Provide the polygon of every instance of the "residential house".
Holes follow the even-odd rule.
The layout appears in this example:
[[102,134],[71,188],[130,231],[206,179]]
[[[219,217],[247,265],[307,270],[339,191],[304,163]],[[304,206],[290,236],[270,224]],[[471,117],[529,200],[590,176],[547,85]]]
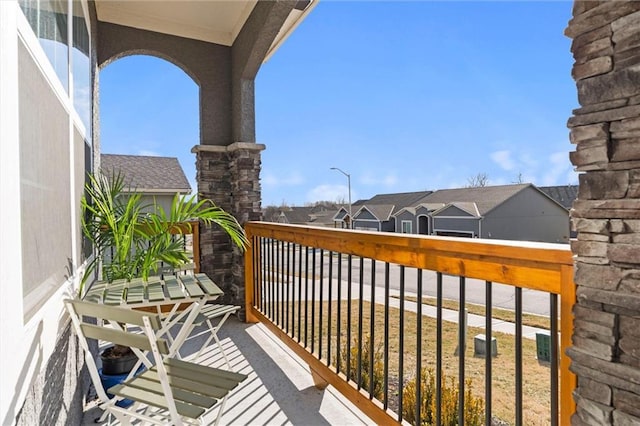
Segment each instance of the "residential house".
[[101,172],[110,178],[121,174],[127,188],[125,192],[134,191],[142,194],[142,201],[151,210],[155,204],[162,207],[166,213],[170,211],[173,199],[176,195],[181,196],[191,193],[191,187],[177,158],[173,157],[145,156],[108,154],[101,154],[100,158],[101,164]]
[[517,184],[511,185],[462,188],[438,190],[426,196],[415,206],[400,210],[394,214],[397,232],[449,236],[529,241],[560,242],[568,242],[569,237],[568,214],[566,209],[532,184]]
[[331,203],[319,202],[312,206],[287,206],[278,208],[276,212],[272,212],[270,221],[274,221],[278,223],[310,225],[315,226],[334,227],[333,215],[337,206]]
[[[353,213],[353,229],[393,232],[396,230],[396,224],[392,217],[394,213],[403,208],[413,205],[418,201],[430,193],[430,191],[420,191],[414,192],[379,194],[368,200],[359,200],[352,204],[351,209]],[[334,216],[334,221],[346,228],[350,220],[348,206],[342,206]]]

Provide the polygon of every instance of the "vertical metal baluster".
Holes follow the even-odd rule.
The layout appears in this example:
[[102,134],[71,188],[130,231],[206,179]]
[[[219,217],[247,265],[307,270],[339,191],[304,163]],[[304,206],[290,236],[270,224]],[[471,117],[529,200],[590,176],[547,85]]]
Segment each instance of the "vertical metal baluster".
[[442,313],[443,289],[443,274],[437,271],[436,279],[437,277],[436,302],[437,306],[436,319],[437,323],[436,324],[436,426],[441,426],[442,420],[442,412],[441,408],[442,404],[442,348],[443,342],[442,333],[443,317]]
[[279,254],[280,250],[278,248],[281,241],[275,240],[273,246],[273,278],[272,282],[273,288],[273,296],[272,300],[273,308],[273,314],[272,321],[276,324],[278,324],[279,315],[278,306],[278,293],[279,287],[278,283],[280,278],[279,277],[280,262],[279,261]]
[[297,330],[298,338],[297,340],[299,344],[301,341],[301,321],[302,299],[303,301],[302,294],[302,280],[303,272],[302,261],[303,257],[302,252],[303,248],[302,245],[299,245],[298,268],[298,284],[297,305],[298,309],[297,322]]
[[375,265],[376,267],[375,259],[371,259],[371,282],[370,319],[370,329],[369,360],[369,387],[368,391],[370,400],[373,398],[374,382],[374,359],[375,337],[375,289],[376,285],[375,272]]
[[276,319],[275,323],[281,326],[281,315],[280,317],[281,309],[281,301],[282,279],[283,241],[276,241],[276,251],[275,255],[276,263],[275,298],[275,313]]
[[351,380],[351,334],[352,312],[352,256],[353,255],[349,254],[347,264],[347,280],[348,284],[347,291],[347,331],[346,354],[346,374],[347,380]]
[[515,287],[515,320],[516,324],[515,353],[515,404],[515,418],[516,426],[522,426],[522,371],[522,301],[522,289],[519,287]]
[[291,315],[290,326],[290,334],[293,338],[295,335],[295,317],[296,295],[295,289],[296,265],[296,258],[297,244],[293,243],[292,245],[291,258],[291,300],[290,307]]
[[492,283],[486,280],[485,295],[485,375],[485,426],[491,426],[492,416],[492,333]]
[[417,269],[417,294],[416,327],[416,380],[415,394],[416,396],[416,412],[415,424],[418,425],[422,424],[421,417],[421,407],[422,405],[421,387],[422,353],[422,299],[423,277],[423,273],[422,269]]
[[309,299],[308,295],[309,289],[309,253],[310,249],[308,245],[305,248],[305,292],[304,315],[304,348],[308,347],[308,314],[309,302],[308,304]]
[[279,301],[278,301],[280,309],[280,321],[282,324],[282,328],[284,328],[285,320],[285,285],[287,277],[286,272],[286,264],[285,259],[286,251],[285,246],[286,242],[282,241],[280,245],[281,251],[280,257],[281,259],[280,277],[279,294]]
[[363,336],[363,329],[362,324],[363,318],[364,274],[364,259],[361,255],[359,265],[360,266],[359,271],[358,314],[358,335],[357,358],[357,389],[361,389],[362,373],[362,358]]
[[278,243],[278,241],[272,239],[271,250],[271,271],[272,275],[271,284],[271,320],[277,323],[276,320],[277,312],[277,308],[276,304],[277,298],[276,294],[277,288],[277,253],[276,246]]
[[332,320],[332,300],[333,268],[333,251],[329,251],[329,265],[328,279],[329,277],[328,286],[328,308],[327,317],[328,315],[327,324],[327,361],[326,365],[331,365],[331,342]]
[[259,289],[257,294],[259,294],[259,308],[260,312],[264,314],[264,288],[265,266],[264,238],[260,237],[256,237],[256,238],[260,245],[254,246],[258,251],[259,249],[260,254],[256,260],[254,261],[259,262],[259,270],[260,272],[256,278],[259,280],[257,284]]
[[341,291],[342,283],[342,253],[338,253],[337,266],[337,312],[336,335],[336,371],[340,373],[341,347],[341,330],[342,298],[342,289]]
[[385,264],[385,289],[384,312],[384,334],[383,341],[385,342],[383,348],[384,375],[383,394],[383,407],[386,411],[388,407],[389,373],[389,313],[390,291],[390,265],[387,261]]
[[312,276],[311,305],[311,353],[313,354],[315,351],[315,322],[316,312],[315,306],[316,294],[316,250],[317,250],[314,246],[312,249]]
[[404,304],[405,298],[405,269],[404,265],[400,265],[400,290],[399,288],[400,298],[399,305],[400,303],[399,318],[399,336],[398,367],[399,371],[398,376],[398,421],[402,423],[403,401],[402,389],[404,388],[403,377],[403,365],[404,343],[404,314],[405,308]]
[[324,271],[324,250],[320,249],[320,265],[319,280],[320,278],[319,287],[319,305],[318,328],[318,352],[319,358],[322,358],[322,343],[323,335],[322,331],[323,325],[323,309]]
[[551,336],[550,341],[551,348],[550,355],[550,371],[551,393],[551,426],[558,426],[558,414],[559,409],[558,398],[558,366],[559,356],[558,349],[559,345],[558,338],[558,294],[550,294],[550,313],[551,317],[550,332]]
[[465,310],[466,302],[465,298],[466,294],[466,280],[464,276],[460,276],[459,309],[459,323],[458,329],[459,337],[458,341],[459,373],[459,399],[458,414],[459,426],[464,426],[464,416],[465,406],[464,402],[465,386],[465,355],[466,343],[465,339],[466,335],[466,319]]
[[286,241],[286,251],[285,249],[286,257],[286,265],[285,270],[286,278],[286,282],[284,302],[283,308],[284,310],[283,316],[285,317],[285,331],[288,335],[289,331],[289,316],[290,306],[291,302],[289,297],[290,295],[290,278],[291,274],[290,267],[290,263],[291,243]]
[[273,321],[274,317],[273,312],[273,301],[274,297],[273,294],[274,288],[273,284],[274,280],[274,263],[273,259],[274,249],[273,251],[274,240],[270,239],[268,248],[269,266],[269,297],[268,301],[269,305],[268,307],[269,315],[270,320]]
[[265,240],[265,255],[266,253],[265,262],[265,285],[266,289],[265,296],[265,313],[269,318],[271,317],[270,313],[271,299],[270,301],[271,293],[271,270],[270,255],[271,239]]
[[268,253],[268,245],[269,243],[266,238],[262,238],[262,249],[263,253],[262,258],[262,271],[263,269],[262,278],[262,282],[261,284],[263,289],[262,293],[263,297],[263,303],[262,313],[268,316],[268,296],[269,286]]

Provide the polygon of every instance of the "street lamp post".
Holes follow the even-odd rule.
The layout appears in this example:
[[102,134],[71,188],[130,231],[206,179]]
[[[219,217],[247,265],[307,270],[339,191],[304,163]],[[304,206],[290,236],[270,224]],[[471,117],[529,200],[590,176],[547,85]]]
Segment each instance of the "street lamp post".
[[350,174],[336,167],[332,167],[329,169],[334,170],[335,170],[341,173],[347,177],[348,181],[348,193],[349,213],[349,228],[353,230],[353,219],[352,212],[351,193]]

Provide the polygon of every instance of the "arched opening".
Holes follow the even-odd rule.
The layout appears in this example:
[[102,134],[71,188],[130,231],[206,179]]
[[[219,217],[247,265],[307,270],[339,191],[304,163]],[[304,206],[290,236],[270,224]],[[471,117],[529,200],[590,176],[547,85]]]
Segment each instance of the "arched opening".
[[154,56],[144,55],[133,55],[120,58],[108,63],[100,72],[100,151],[104,154],[120,154],[142,156],[161,156],[177,158],[189,182],[192,192],[197,192],[195,159],[190,151],[193,146],[200,143],[200,134],[199,87],[185,71],[168,61]]
[[429,235],[430,231],[429,226],[429,217],[425,215],[422,215],[417,217],[418,223],[418,234],[427,235]]

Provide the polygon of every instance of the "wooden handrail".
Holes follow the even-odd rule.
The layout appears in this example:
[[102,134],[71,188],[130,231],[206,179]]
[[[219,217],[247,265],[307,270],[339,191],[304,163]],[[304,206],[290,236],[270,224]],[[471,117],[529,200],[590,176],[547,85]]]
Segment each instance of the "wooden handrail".
[[[473,278],[560,295],[560,387],[561,391],[560,424],[568,424],[575,409],[572,393],[576,386],[576,377],[569,369],[570,361],[565,352],[570,345],[573,328],[573,306],[576,300],[575,285],[573,281],[573,256],[569,245],[561,244],[497,240],[472,239],[388,233],[259,222],[247,222],[244,227],[248,237],[254,244],[256,237],[269,238],[382,261],[417,268]],[[247,321],[271,322],[255,306],[255,301],[260,300],[253,287],[255,270],[260,253],[249,250],[245,256],[245,274]],[[316,373],[339,389],[344,389],[346,382],[330,368],[311,360],[315,358],[285,333],[279,332],[279,337],[312,365],[317,366]],[[359,397],[360,408],[378,421],[388,415],[375,403]],[[354,397],[354,392],[347,392],[347,396]],[[267,324],[272,329],[276,329],[275,324]]]

